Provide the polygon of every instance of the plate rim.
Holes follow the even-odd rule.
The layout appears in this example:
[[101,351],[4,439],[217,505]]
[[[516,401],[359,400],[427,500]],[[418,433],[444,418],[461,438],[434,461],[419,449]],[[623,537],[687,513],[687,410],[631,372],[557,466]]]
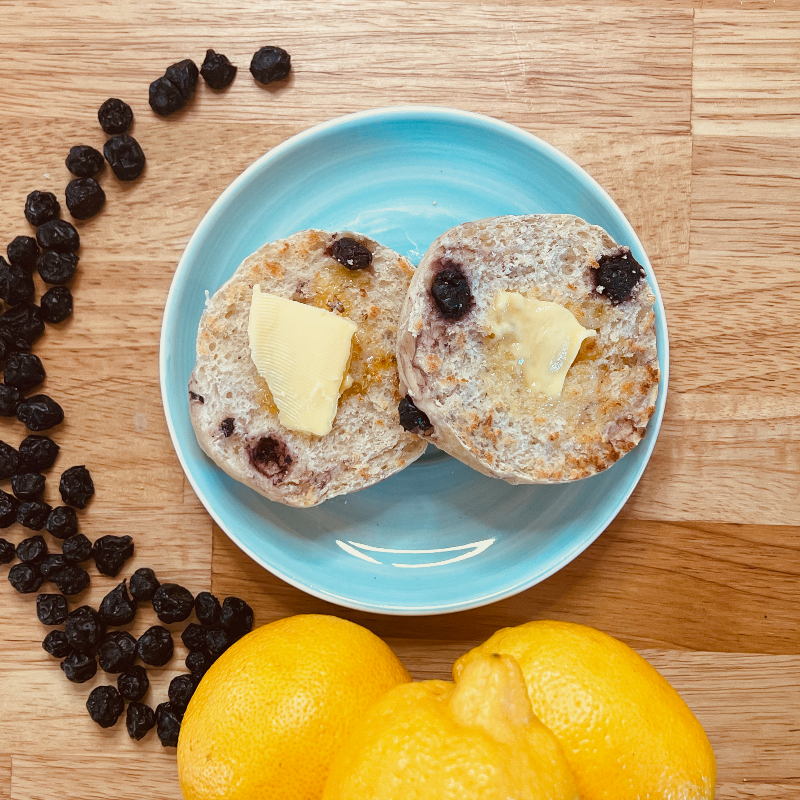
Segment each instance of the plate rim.
[[[662,294],[649,258],[633,226],[607,191],[583,168],[555,146],[532,133],[511,123],[486,115],[445,106],[422,104],[400,104],[368,109],[336,117],[314,125],[286,139],[259,157],[234,178],[216,199],[194,229],[175,268],[163,310],[159,342],[159,381],[163,410],[172,444],[182,469],[197,497],[211,517],[230,540],[261,567],[290,585],[321,600],[355,610],[399,616],[422,616],[471,610],[513,596],[546,580],[573,560],[597,540],[619,513],[639,483],[650,459],[661,429],[667,398],[670,366],[668,325]],[[656,322],[663,325],[663,361],[655,410],[648,423],[648,437],[635,448],[644,447],[646,454],[619,502],[606,513],[590,538],[581,540],[543,573],[492,593],[461,602],[419,606],[367,603],[323,590],[285,574],[280,568],[267,562],[229,530],[198,485],[185,457],[173,420],[176,411],[169,399],[167,365],[167,323],[177,312],[177,295],[186,279],[187,263],[192,259],[206,228],[214,224],[231,195],[255,173],[267,168],[270,163],[328,131],[367,121],[408,120],[416,116],[421,121],[453,121],[497,129],[547,154],[580,181],[587,182],[618,213],[645,257],[645,270],[655,297]]]

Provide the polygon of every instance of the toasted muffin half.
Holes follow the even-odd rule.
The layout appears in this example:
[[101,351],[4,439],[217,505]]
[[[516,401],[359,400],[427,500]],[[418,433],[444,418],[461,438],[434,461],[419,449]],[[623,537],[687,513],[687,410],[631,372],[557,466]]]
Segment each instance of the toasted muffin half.
[[[209,299],[198,328],[196,364],[189,383],[190,415],[198,441],[205,453],[228,474],[272,500],[296,507],[310,507],[336,496],[366,488],[404,468],[424,453],[426,442],[400,427],[397,410],[400,394],[396,358],[397,332],[401,306],[414,271],[408,260],[360,233],[306,230],[263,246],[241,264],[232,277]],[[357,324],[348,371],[354,382],[341,395],[331,431],[324,436],[289,430],[279,423],[278,410],[266,381],[259,373],[251,357],[248,328],[253,286],[260,283],[261,291],[314,306],[348,318]],[[373,254],[367,268],[350,269],[335,259],[335,243],[341,238],[354,239]]]
[[[572,215],[542,215],[492,217],[456,226],[438,237],[427,251],[415,273],[402,311],[398,344],[398,363],[404,391],[429,421],[412,428],[429,441],[483,473],[513,483],[562,483],[586,477],[607,469],[641,440],[655,407],[660,375],[656,344],[654,295],[628,248],[620,245],[603,229]],[[528,390],[507,339],[493,335],[491,324],[495,296],[504,291],[563,305],[583,327],[597,332],[582,343],[557,398]],[[433,293],[434,283],[444,270],[463,275],[467,287],[459,313],[445,313]]]

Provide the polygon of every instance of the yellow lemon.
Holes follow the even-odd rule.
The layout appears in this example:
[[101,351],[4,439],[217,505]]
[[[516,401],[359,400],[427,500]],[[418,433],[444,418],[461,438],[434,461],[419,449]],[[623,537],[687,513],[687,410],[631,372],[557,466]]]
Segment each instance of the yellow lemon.
[[340,618],[321,615],[300,615],[279,620],[254,630],[227,650],[212,666],[198,686],[183,718],[177,752],[180,784],[185,800],[319,800],[333,755],[367,708],[388,690],[411,679],[388,645],[365,628]]
[[577,789],[564,753],[554,735],[533,715],[521,670],[513,658],[497,655],[474,659],[455,684],[443,681],[428,681],[398,686],[386,694],[370,709],[335,757],[322,798],[329,800],[577,800]]
[[489,640],[460,658],[453,667],[456,678],[487,653],[504,653],[516,657],[524,674],[534,713],[555,733],[562,745],[577,780],[581,800],[703,800],[714,797],[716,770],[714,754],[705,732],[679,695],[653,667],[623,643],[597,630],[582,625],[550,621],[537,621],[498,631]]

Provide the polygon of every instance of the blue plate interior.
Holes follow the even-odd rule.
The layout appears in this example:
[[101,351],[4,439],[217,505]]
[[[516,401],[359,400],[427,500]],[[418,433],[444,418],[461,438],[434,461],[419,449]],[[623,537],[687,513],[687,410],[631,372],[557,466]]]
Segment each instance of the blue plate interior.
[[[176,270],[165,309],[161,342],[161,386],[167,421],[179,458],[198,496],[221,527],[247,553],[282,579],[319,597],[350,607],[396,614],[440,613],[479,606],[515,593],[544,579],[584,550],[611,521],[635,487],[651,454],[663,413],[668,375],[668,343],[663,303],[647,257],[625,216],[595,181],[558,150],[522,130],[489,118],[444,108],[396,107],[351,115],[317,126],[281,144],[253,164],[223,193],[196,229]],[[316,508],[299,510],[272,503],[224,474],[200,450],[189,419],[187,385],[195,360],[195,338],[207,291],[214,293],[245,257],[266,242],[309,227],[362,232],[418,262],[433,238],[455,224],[484,217],[538,212],[573,213],[605,228],[618,242],[629,245],[656,293],[657,333],[662,380],[657,405],[644,442],[614,466],[598,476],[563,486],[514,486],[483,476],[433,448],[405,471],[365,491],[329,501]]]

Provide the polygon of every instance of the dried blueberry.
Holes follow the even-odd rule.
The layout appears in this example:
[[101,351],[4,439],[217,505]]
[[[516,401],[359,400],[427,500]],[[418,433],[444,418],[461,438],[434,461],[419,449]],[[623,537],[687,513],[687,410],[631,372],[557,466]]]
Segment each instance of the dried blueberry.
[[37,535],[23,540],[17,545],[16,551],[17,557],[21,562],[31,565],[38,565],[44,559],[48,552],[47,544],[41,535]]
[[126,713],[126,728],[129,736],[136,741],[141,740],[156,724],[155,713],[148,705],[135,701],[129,703]]
[[206,648],[206,631],[204,627],[195,623],[190,623],[182,633],[181,638],[184,645],[189,651],[202,650]]
[[460,319],[468,311],[473,299],[469,284],[460,266],[452,262],[442,262],[444,268],[438,272],[433,281],[431,288],[431,293],[439,310],[444,317],[450,320]]
[[39,594],[36,599],[36,606],[38,619],[45,625],[58,625],[62,623],[67,619],[68,611],[67,599],[62,594]]
[[222,605],[221,618],[221,623],[223,627],[229,635],[231,643],[237,640],[246,634],[252,629],[254,618],[253,610],[246,602],[238,598],[230,596],[225,598]]
[[66,620],[65,633],[71,646],[76,652],[89,653],[98,645],[105,635],[105,627],[96,611],[89,606],[84,605],[70,612]]
[[146,602],[151,601],[160,585],[153,570],[149,568],[138,568],[130,579],[130,592],[133,598],[138,602]]
[[37,227],[45,223],[58,218],[60,214],[60,206],[55,195],[51,192],[33,191],[27,196],[24,213],[29,223],[34,226]]
[[23,563],[18,563],[11,567],[8,574],[8,579],[14,589],[21,593],[31,593],[37,591],[43,582],[43,578],[36,566]]
[[194,602],[194,597],[186,588],[173,583],[165,583],[160,586],[153,597],[153,607],[160,621],[167,623],[181,622],[188,618],[193,610]]
[[153,111],[159,115],[165,117],[170,115],[183,108],[187,102],[179,88],[171,81],[166,76],[162,76],[151,83],[149,87],[149,103]]
[[200,592],[195,599],[195,609],[196,615],[200,623],[207,626],[211,626],[219,624],[221,620],[221,606],[217,598],[209,592]]
[[23,268],[30,272],[34,270],[39,253],[39,248],[35,238],[28,236],[16,236],[7,247],[8,259],[12,265]]
[[0,255],[0,296],[9,306],[16,306],[33,300],[34,290],[33,278],[28,270],[20,266],[9,265]]
[[118,179],[124,181],[132,181],[139,177],[145,166],[145,156],[137,140],[126,133],[109,138],[104,146],[104,155]]
[[168,695],[172,707],[181,713],[185,712],[187,706],[197,686],[197,683],[192,675],[188,674],[182,674],[173,678],[169,684]]
[[48,633],[43,641],[42,646],[47,653],[56,658],[64,658],[69,655],[72,650],[66,637],[65,633],[61,630],[55,630]]
[[253,468],[272,481],[273,485],[277,485],[284,480],[294,460],[287,444],[273,436],[262,437],[253,445],[246,447]]
[[97,214],[102,208],[106,200],[106,195],[99,183],[92,177],[74,178],[70,181],[65,190],[66,205],[74,219],[85,220]]
[[185,664],[195,678],[199,681],[206,673],[214,661],[213,657],[205,651],[191,651],[187,656],[185,660]]
[[121,100],[116,98],[110,98],[101,105],[98,111],[98,120],[103,131],[108,134],[120,134],[125,133],[133,122],[133,113],[131,108],[128,104]]
[[44,250],[54,250],[59,252],[72,253],[76,252],[80,246],[80,237],[74,226],[66,220],[56,219],[45,223],[38,227],[36,234],[39,246]]
[[108,673],[124,673],[132,667],[136,657],[136,640],[130,633],[123,631],[114,631],[107,634],[98,647],[98,661],[101,668]]
[[55,508],[50,512],[46,521],[46,528],[49,533],[57,538],[66,540],[75,536],[78,530],[78,522],[77,515],[74,509],[65,506]]
[[42,471],[50,468],[54,463],[60,448],[53,440],[46,436],[34,435],[28,435],[21,443],[19,448],[20,466],[26,469],[34,471]]
[[334,242],[331,251],[333,258],[348,269],[353,271],[364,269],[370,266],[373,257],[371,251],[363,245],[351,237],[342,237]]
[[139,701],[144,697],[148,690],[149,686],[149,680],[145,668],[140,665],[135,665],[118,677],[117,682],[118,688],[122,696],[129,701]]
[[134,547],[132,536],[120,536],[106,535],[98,539],[93,545],[92,554],[98,571],[105,575],[113,577],[117,575],[126,561],[133,555]]
[[20,464],[20,454],[16,449],[4,442],[0,440],[0,479],[6,479],[18,472]]
[[0,336],[11,349],[22,351],[30,350],[33,344],[44,332],[44,324],[40,308],[31,303],[24,303],[16,307],[9,309],[0,316]]
[[172,703],[166,702],[158,705],[155,713],[157,725],[157,735],[163,746],[177,747],[181,723],[182,713],[172,707]]
[[31,501],[40,498],[44,491],[45,485],[45,476],[35,473],[19,473],[11,477],[12,490],[17,498],[23,501]]
[[233,434],[235,423],[234,418],[229,417],[224,419],[220,425],[220,429],[223,434],[225,438],[229,438]]
[[61,668],[64,672],[68,680],[75,683],[83,683],[91,679],[97,673],[97,663],[94,657],[88,654],[77,652],[72,652],[61,662]]
[[84,509],[94,493],[94,485],[89,472],[83,464],[66,469],[61,476],[59,490],[63,501],[69,505],[80,509]]
[[213,49],[208,49],[203,63],[200,70],[200,73],[208,86],[215,90],[220,90],[226,88],[233,80],[237,71],[237,67],[233,65],[225,55],[216,53]]
[[0,490],[0,528],[6,528],[16,522],[19,505],[19,501],[12,495]]
[[[94,176],[102,169],[104,162],[103,156],[99,151],[92,147],[87,145],[78,145],[71,148],[65,162],[67,168],[71,173],[80,178],[89,178]],[[69,199],[67,203],[69,207]]]
[[629,299],[635,286],[644,275],[644,271],[639,263],[635,259],[628,248],[621,248],[617,254],[611,255],[603,255],[597,260],[598,267],[592,269],[597,294],[607,297],[615,306],[616,305]]
[[128,594],[125,579],[102,599],[99,611],[100,618],[108,625],[123,626],[133,621],[136,613],[136,603]]
[[56,574],[66,567],[69,563],[63,554],[53,553],[47,555],[39,565],[39,569],[43,577],[48,581],[52,581]]
[[216,628],[211,628],[206,631],[206,648],[214,659],[218,658],[231,644],[231,638],[224,628],[218,627]]
[[253,56],[250,66],[250,72],[257,81],[263,84],[268,84],[274,81],[285,79],[289,75],[291,68],[291,57],[287,51],[277,46],[266,46],[259,49]]
[[72,314],[73,308],[73,299],[69,288],[65,286],[54,286],[43,294],[40,300],[42,317],[47,322],[54,324],[60,323],[66,319]]
[[10,542],[0,537],[0,564],[8,564],[14,559],[16,551],[15,546]]
[[17,408],[21,400],[20,392],[16,388],[0,384],[0,416],[6,416],[8,417],[15,416]]
[[4,384],[15,387],[22,392],[34,388],[43,382],[46,376],[42,362],[37,355],[30,353],[13,353],[9,356],[4,373]]
[[90,694],[85,705],[93,721],[103,728],[108,728],[115,725],[124,708],[124,701],[115,687],[106,685],[96,687]]
[[37,500],[20,503],[17,511],[17,522],[21,525],[31,530],[38,531],[43,528],[52,509],[50,505],[43,501]]
[[61,253],[49,250],[42,253],[38,261],[37,267],[39,274],[43,281],[49,284],[62,285],[72,282],[79,260],[78,256],[73,253]]
[[419,434],[432,430],[433,427],[425,413],[418,409],[409,395],[407,395],[399,402],[399,418],[401,426],[407,431],[414,433]]
[[177,87],[182,96],[186,102],[191,98],[195,91],[199,75],[198,69],[195,63],[190,59],[185,59],[171,65],[166,69],[164,77]]
[[65,567],[51,579],[61,593],[68,596],[76,596],[89,587],[90,579],[88,572],[80,566],[70,564]]
[[89,539],[84,534],[76,534],[65,539],[62,544],[62,553],[67,563],[72,564],[82,563],[86,561],[90,558],[92,545]]
[[17,417],[30,431],[43,431],[58,425],[63,421],[64,415],[62,407],[48,396],[43,394],[38,394],[30,397],[20,403],[17,409]]
[[164,666],[172,656],[174,647],[172,636],[166,628],[157,625],[149,628],[139,639],[137,643],[137,652],[140,658],[144,663],[154,666]]

